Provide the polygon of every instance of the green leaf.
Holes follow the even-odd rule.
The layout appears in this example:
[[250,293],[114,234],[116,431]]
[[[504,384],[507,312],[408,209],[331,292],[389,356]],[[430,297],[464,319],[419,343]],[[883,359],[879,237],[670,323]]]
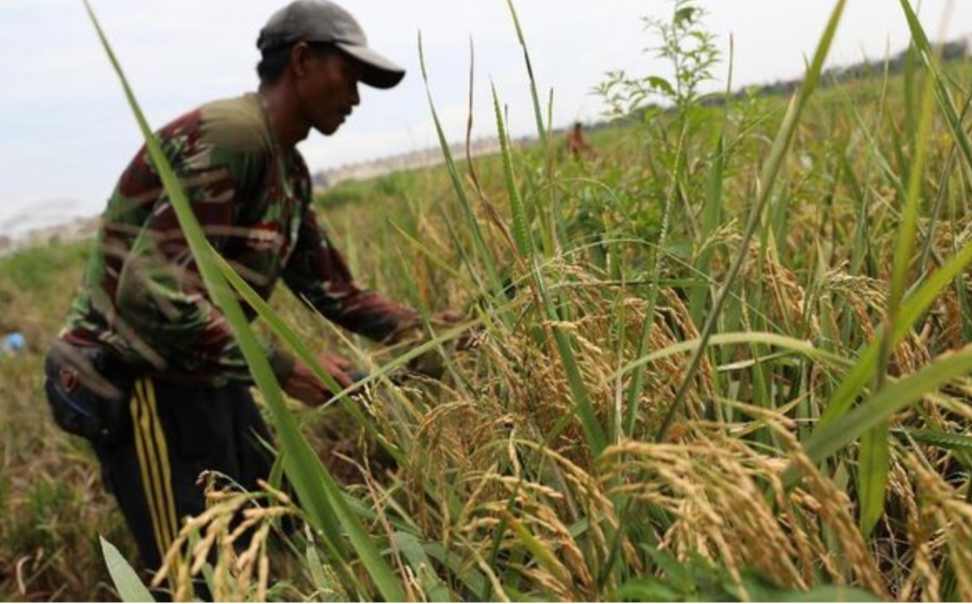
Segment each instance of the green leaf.
[[[806,341],[777,334],[761,332],[734,332],[720,334],[710,337],[705,346],[728,346],[742,344],[759,344],[777,347],[796,352],[833,366],[844,367],[850,365],[850,361],[836,354],[815,347]],[[615,380],[620,376],[658,360],[685,353],[694,351],[700,346],[701,338],[695,338],[690,340],[682,341],[654,351],[638,359],[633,360],[613,374],[610,379]]]
[[[896,346],[911,329],[914,323],[932,304],[941,292],[953,282],[972,261],[972,243],[969,243],[924,281],[921,287],[904,301],[894,327],[890,346]],[[823,430],[846,413],[855,399],[864,388],[877,365],[879,353],[880,337],[877,337],[864,351],[857,362],[846,375],[818,421],[817,430]]]
[[890,452],[888,439],[889,427],[888,422],[883,422],[862,435],[858,465],[858,486],[860,497],[860,510],[859,525],[864,536],[868,537],[882,515],[884,508],[887,479],[890,466]]
[[[746,589],[749,601],[760,602],[865,602],[881,600],[865,590],[837,585],[818,585],[806,591],[795,589],[781,588],[776,586],[772,582],[753,570],[745,570],[742,574],[742,584]],[[724,584],[724,588],[730,593],[739,595],[738,589],[730,579]]]
[[404,556],[421,585],[430,602],[448,602],[454,600],[448,588],[436,574],[435,570],[422,545],[414,535],[401,531],[394,533],[393,540],[395,545]]
[[426,553],[445,567],[449,568],[467,590],[469,593],[477,596],[485,591],[488,580],[480,571],[470,564],[464,565],[462,560],[455,553],[448,551],[440,544],[426,544],[424,548]]
[[958,434],[929,430],[911,430],[900,429],[892,431],[897,435],[904,435],[918,442],[933,445],[944,449],[972,453],[972,437],[962,434]]
[[[323,370],[315,356],[295,332],[272,308],[223,258],[216,255],[216,263],[224,277],[243,299],[251,306],[270,328],[289,348],[330,390],[348,413],[363,427],[380,442],[384,443],[373,423],[355,402],[349,399],[345,391],[330,374]],[[386,447],[394,457],[400,458],[401,454],[397,449]]]
[[[920,371],[884,388],[877,394],[839,420],[815,431],[804,445],[806,453],[812,461],[818,463],[855,440],[867,430],[885,421],[894,413],[921,399],[924,395],[936,391],[950,381],[972,371],[972,345],[959,352],[941,356]],[[791,464],[784,474],[784,480],[787,485],[793,485],[799,477],[799,471]]]
[[425,85],[428,102],[445,163],[445,165],[468,226],[472,235],[476,251],[487,272],[488,282],[488,288],[496,294],[498,299],[502,299],[502,283],[498,276],[494,255],[484,240],[478,219],[467,196],[453,158],[450,147],[443,130],[432,97],[425,61],[421,35],[419,32],[418,39],[418,45],[421,71]]
[[[902,300],[905,294],[909,269],[913,260],[921,203],[921,197],[933,115],[933,78],[928,77],[923,92],[915,149],[908,171],[909,180],[904,209],[901,213],[897,239],[894,251],[890,289],[886,306],[886,325],[896,325]],[[890,456],[887,423],[881,423],[865,434],[861,441],[859,483],[861,503],[859,523],[865,537],[869,535],[883,511],[886,486],[890,464]],[[888,364],[893,346],[894,335],[890,330],[881,333],[875,381],[878,390],[884,387]]]
[[798,591],[781,591],[774,593],[772,599],[776,601],[787,602],[878,602],[882,600],[862,589],[853,587],[829,585],[815,587],[806,592]]
[[524,58],[530,82],[531,94],[538,133],[543,148],[548,149],[548,142],[546,129],[543,123],[541,103],[540,103],[533,70],[532,65],[522,29],[514,6],[512,0],[507,0],[507,4],[511,13],[518,39],[523,50]]
[[507,520],[517,536],[524,545],[536,559],[539,564],[545,568],[548,572],[565,586],[571,585],[572,581],[570,572],[543,543],[535,537],[512,515],[508,515]]
[[103,554],[109,573],[123,602],[155,602],[150,592],[115,546],[102,537],[99,538]]
[[549,258],[554,254],[557,247],[557,236],[565,240],[564,223],[560,213],[560,207],[554,185],[554,147],[553,140],[548,131],[552,126],[553,114],[553,88],[551,88],[547,109],[547,123],[545,127],[535,76],[525,38],[517,13],[512,0],[506,0],[514,24],[518,40],[523,50],[524,61],[529,78],[531,97],[536,125],[541,147],[544,153],[547,180],[549,185],[549,201],[544,205],[543,195],[536,191],[532,197],[533,207],[540,218],[542,230],[540,239],[545,256]]
[[938,102],[945,115],[947,122],[969,168],[972,168],[972,143],[969,139],[949,95],[933,50],[918,18],[908,0],[899,0],[905,15],[915,44],[923,61],[930,72],[936,86]]
[[[593,405],[579,369],[573,350],[573,341],[569,334],[555,324],[562,320],[546,287],[541,271],[534,260],[532,270],[548,319],[555,323],[551,328],[567,377],[574,404],[575,412],[580,419],[587,443],[593,455],[596,459],[607,446],[607,440],[602,426],[597,419]],[[548,439],[553,437],[548,435]]]
[[309,569],[312,580],[319,593],[325,592],[331,588],[328,580],[323,571],[323,563],[318,554],[316,546],[312,543],[308,543],[305,554],[306,558],[305,566]]
[[497,126],[498,138],[500,142],[502,161],[513,219],[513,232],[519,255],[529,258],[533,255],[534,248],[529,221],[527,217],[526,211],[514,178],[512,159],[506,134],[506,130],[495,86],[491,82],[491,89]]
[[[712,154],[704,205],[701,237],[702,241],[707,241],[721,224],[722,218],[724,171],[726,159],[726,149],[724,133],[720,127],[719,136]],[[691,290],[689,307],[693,322],[697,324],[701,323],[704,317],[705,303],[709,295],[710,285],[708,280],[702,280],[701,284]],[[710,275],[709,267],[714,251],[710,245],[702,251],[695,263],[695,267],[701,275]]]
[[695,583],[690,567],[692,563],[690,562],[684,564],[668,551],[661,550],[646,543],[641,543],[640,546],[642,550],[648,553],[654,563],[665,575],[669,583],[681,592],[686,593],[692,591]]
[[[667,247],[668,236],[674,199],[680,183],[684,167],[683,150],[688,131],[687,123],[683,122],[676,151],[676,163],[674,177],[667,193],[662,218],[661,230],[655,251],[652,282],[639,341],[637,353],[639,358],[644,357],[647,351],[649,342],[655,319],[655,310],[661,285],[660,280],[664,272],[662,262],[664,256],[663,252]],[[644,386],[644,371],[639,371],[634,374],[626,394],[627,413],[623,429],[627,437],[633,437],[639,405]]]
[[651,577],[641,577],[632,579],[624,583],[618,590],[617,599],[622,601],[643,602],[677,602],[686,600],[684,596],[657,578]]
[[692,6],[688,6],[677,10],[674,16],[673,22],[676,27],[681,26],[684,22],[692,20],[698,9]]
[[658,76],[650,76],[646,78],[650,87],[660,92],[669,97],[676,97],[676,92],[673,86],[665,78]]

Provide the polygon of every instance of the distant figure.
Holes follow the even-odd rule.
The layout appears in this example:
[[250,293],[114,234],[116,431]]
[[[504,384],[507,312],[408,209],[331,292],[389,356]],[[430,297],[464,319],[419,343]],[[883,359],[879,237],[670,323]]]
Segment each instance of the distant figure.
[[590,157],[595,157],[596,153],[591,145],[585,139],[582,127],[582,123],[578,121],[574,123],[573,127],[568,134],[566,141],[567,148],[574,159],[579,159],[585,154]]

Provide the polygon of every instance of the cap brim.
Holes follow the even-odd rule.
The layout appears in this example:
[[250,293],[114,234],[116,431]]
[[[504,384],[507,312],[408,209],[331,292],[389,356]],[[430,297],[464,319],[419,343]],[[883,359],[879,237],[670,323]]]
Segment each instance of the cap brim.
[[362,79],[364,83],[375,88],[386,89],[394,87],[403,79],[405,72],[403,68],[367,47],[338,42],[336,44],[340,49],[361,62],[365,68]]

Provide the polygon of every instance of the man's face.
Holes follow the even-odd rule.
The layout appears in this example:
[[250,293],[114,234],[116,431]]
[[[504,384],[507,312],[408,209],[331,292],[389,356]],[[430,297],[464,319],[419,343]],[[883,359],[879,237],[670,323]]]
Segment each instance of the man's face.
[[357,86],[362,74],[362,66],[355,60],[338,51],[327,52],[322,54],[316,53],[308,49],[307,53],[298,57],[297,68],[297,92],[301,110],[305,118],[313,128],[325,135],[330,135],[335,132],[360,102]]

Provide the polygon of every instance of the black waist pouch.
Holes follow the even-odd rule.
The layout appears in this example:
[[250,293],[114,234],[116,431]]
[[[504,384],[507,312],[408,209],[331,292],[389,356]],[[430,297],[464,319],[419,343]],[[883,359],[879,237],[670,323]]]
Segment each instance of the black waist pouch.
[[58,340],[48,353],[45,362],[45,389],[54,420],[60,428],[70,433],[84,437],[96,445],[111,446],[131,437],[131,423],[128,405],[131,396],[132,380],[123,366],[107,351],[99,347],[80,347]]

